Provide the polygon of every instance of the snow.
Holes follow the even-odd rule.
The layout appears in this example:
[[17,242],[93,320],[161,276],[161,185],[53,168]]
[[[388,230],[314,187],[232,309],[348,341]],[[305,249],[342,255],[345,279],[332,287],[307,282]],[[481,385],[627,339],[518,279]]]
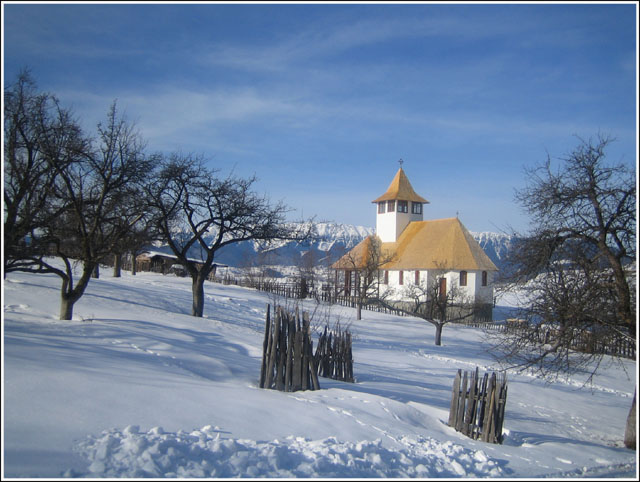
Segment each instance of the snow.
[[[206,282],[205,318],[190,317],[191,291],[190,279],[145,272],[113,279],[105,269],[99,279],[91,281],[85,295],[76,305],[73,321],[57,321],[60,281],[54,276],[10,272],[3,283],[4,316],[3,327],[3,477],[223,477],[488,478],[593,477],[636,479],[636,452],[623,448],[622,439],[636,384],[636,362],[605,360],[591,385],[583,386],[588,374],[564,378],[550,385],[531,373],[510,373],[502,446],[469,439],[446,425],[455,371],[498,369],[482,330],[448,325],[443,330],[443,347],[433,345],[434,327],[417,319],[363,311],[363,319],[357,322],[354,309],[303,302],[301,308],[315,313],[312,324],[317,331],[328,321],[350,327],[353,337],[355,384],[320,378],[321,390],[287,393],[258,388],[265,309],[274,296],[249,289]],[[279,300],[292,310],[295,302]]]

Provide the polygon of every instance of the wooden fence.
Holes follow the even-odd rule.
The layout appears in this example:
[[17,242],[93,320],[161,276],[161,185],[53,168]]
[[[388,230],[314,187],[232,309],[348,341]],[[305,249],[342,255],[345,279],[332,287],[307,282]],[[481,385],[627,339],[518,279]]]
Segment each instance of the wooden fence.
[[[566,335],[564,343],[568,344],[568,348],[585,353],[604,354],[636,360],[636,341],[628,337],[615,333],[599,334],[586,331],[580,331],[570,335]],[[480,328],[487,331],[514,335],[526,339],[531,343],[547,344],[561,336],[559,331],[552,326],[536,325],[530,325],[519,320],[518,322],[497,323],[475,322],[457,324],[461,326]]]
[[260,378],[260,388],[274,388],[281,391],[314,390],[320,389],[313,353],[313,345],[310,334],[310,326],[308,314],[303,312],[302,326],[296,309],[296,314],[288,313],[281,306],[275,307],[273,320],[271,320],[271,308],[268,303],[267,308],[263,346],[263,353]]
[[[330,285],[324,285],[319,291],[312,283],[286,283],[263,280],[239,279],[225,277],[223,283],[249,287],[268,292],[287,298],[303,299],[309,296],[323,302],[356,308],[358,303],[358,297],[336,296]],[[597,336],[588,332],[583,332],[567,339],[570,349],[590,353],[604,354],[636,360],[636,344],[635,340],[621,336],[610,335],[606,336]],[[525,335],[531,343],[549,343],[556,335],[556,330],[552,327],[531,326],[517,319],[518,322],[503,323],[485,322],[467,322],[455,324],[476,328],[481,328],[487,331]],[[362,309],[401,316],[407,316],[402,311],[374,303],[362,303]]]
[[338,326],[336,331],[328,331],[328,326],[326,326],[323,333],[320,337],[314,358],[319,376],[350,382],[354,381],[353,371],[352,340],[351,334],[348,330],[342,331]]
[[485,442],[502,444],[502,431],[505,411],[507,392],[507,384],[506,373],[498,376],[494,373],[489,377],[486,372],[480,382],[478,374],[478,367],[474,372],[464,372],[463,377],[459,369],[454,381],[448,425],[473,439],[479,439]]
[[313,289],[313,285],[307,283],[283,282],[279,282],[262,279],[243,278],[239,279],[226,276],[219,281],[226,285],[233,285],[251,288],[275,294],[284,298],[299,299],[303,299],[310,295]]

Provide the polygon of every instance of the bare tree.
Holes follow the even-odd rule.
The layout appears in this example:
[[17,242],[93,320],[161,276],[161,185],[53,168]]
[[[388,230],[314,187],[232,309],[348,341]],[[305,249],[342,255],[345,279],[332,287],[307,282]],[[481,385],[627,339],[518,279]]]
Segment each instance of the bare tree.
[[149,193],[155,207],[160,214],[157,220],[157,226],[173,252],[192,278],[192,316],[202,317],[204,309],[204,283],[213,269],[216,252],[225,245],[248,240],[267,241],[281,239],[303,240],[310,235],[309,231],[301,232],[291,223],[285,224],[286,206],[281,203],[271,204],[266,197],[262,197],[250,190],[256,178],[243,179],[231,176],[224,179],[218,178],[217,172],[206,167],[202,158],[188,155],[173,154],[164,161]]
[[[476,310],[474,303],[469,298],[458,286],[451,286],[447,289],[441,280],[446,279],[447,269],[441,268],[437,270],[429,270],[427,279],[415,284],[406,285],[396,293],[392,289],[378,300],[382,305],[395,309],[407,315],[420,318],[434,326],[436,330],[435,337],[435,346],[442,346],[442,332],[445,325],[449,323],[463,321],[474,317]],[[389,302],[391,298],[398,298],[402,301]]]
[[[98,124],[98,134],[95,140],[85,137],[75,122],[70,121],[70,115],[64,111],[63,122],[55,123],[53,131],[59,130],[58,135],[45,137],[43,152],[54,173],[54,179],[49,184],[43,215],[31,220],[34,224],[32,231],[37,249],[31,249],[15,259],[8,270],[55,274],[62,278],[60,320],[72,319],[74,305],[82,296],[98,263],[113,251],[116,245],[143,216],[138,203],[130,203],[133,193],[138,192],[150,169],[149,160],[144,157],[144,146],[134,126],[118,116],[115,103],[109,109],[106,122]],[[74,267],[78,262],[82,267],[79,279],[74,278]],[[63,266],[51,262],[50,256],[60,258]]]
[[357,246],[342,257],[334,266],[344,272],[345,280],[345,290],[352,292],[356,300],[357,320],[360,320],[362,307],[371,303],[380,303],[383,299],[379,287],[379,277],[382,266],[392,261],[395,257],[393,253],[385,251],[379,236],[372,235],[367,237]]
[[376,236],[369,236],[359,245],[341,258],[333,267],[346,271],[345,275],[350,281],[345,280],[345,284],[354,283],[348,286],[356,298],[357,320],[361,320],[361,309],[367,305],[380,305],[393,310],[399,311],[407,315],[422,318],[436,327],[435,345],[441,346],[442,330],[445,324],[466,319],[474,316],[475,307],[457,287],[442,290],[441,279],[445,277],[447,270],[443,269],[429,272],[429,277],[419,284],[412,284],[396,290],[385,286],[380,279],[384,266],[394,261],[396,257],[394,252],[384,249],[381,240]]
[[51,195],[59,175],[70,163],[76,162],[85,150],[87,143],[78,124],[68,110],[62,108],[54,95],[38,92],[36,84],[28,70],[23,70],[19,75],[16,82],[5,89],[4,124],[4,273],[30,265],[37,265],[38,255],[47,249],[39,228],[55,220],[61,208],[53,202]]
[[[118,242],[114,247],[113,254],[113,277],[120,277],[124,255],[129,254],[131,261],[131,274],[136,276],[136,258],[141,252],[155,241],[160,241],[163,237],[158,230],[155,221],[157,214],[149,201],[145,196],[146,190],[141,189],[135,193],[128,193],[133,195],[127,202],[131,205],[136,205],[138,210],[142,216],[138,222],[132,225],[127,223],[126,219],[120,220],[121,226],[126,233]],[[150,160],[155,163],[157,156],[150,156]]]
[[[635,266],[630,262],[636,258],[636,185],[634,169],[622,164],[606,163],[605,149],[614,139],[599,135],[595,140],[583,141],[554,169],[550,157],[543,165],[526,170],[528,186],[516,193],[516,199],[531,217],[533,228],[527,235],[515,234],[521,239],[512,250],[505,280],[526,293],[527,304],[523,316],[529,323],[529,330],[516,330],[503,336],[498,352],[501,359],[512,367],[533,368],[548,378],[554,378],[561,373],[571,373],[591,367],[591,378],[595,374],[604,355],[596,350],[574,351],[578,337],[586,337],[597,342],[619,338],[635,340],[636,300],[635,291]],[[541,341],[538,335],[544,327],[546,336]]]
[[611,165],[605,164],[605,148],[614,140],[600,136],[594,141],[583,141],[568,157],[561,159],[560,167],[554,173],[550,158],[541,166],[527,170],[528,187],[516,193],[516,198],[533,220],[533,230],[527,235],[516,235],[521,239],[511,252],[505,281],[526,292],[528,301],[525,316],[532,326],[548,325],[554,329],[550,343],[534,349],[524,340],[515,340],[515,333],[504,343],[505,355],[520,366],[536,367],[545,374],[575,371],[602,357],[599,353],[568,356],[575,339],[580,336],[635,338],[636,297],[631,295],[635,276],[631,260],[635,259],[636,221],[636,190],[634,173],[624,164]]

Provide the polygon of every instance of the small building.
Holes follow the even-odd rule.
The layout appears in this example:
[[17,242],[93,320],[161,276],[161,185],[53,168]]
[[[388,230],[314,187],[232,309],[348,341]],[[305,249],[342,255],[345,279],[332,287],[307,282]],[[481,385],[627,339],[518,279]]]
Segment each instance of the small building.
[[336,276],[336,290],[346,296],[358,296],[358,290],[362,290],[363,276],[371,276],[371,266],[376,269],[375,289],[378,296],[397,303],[407,302],[411,292],[411,286],[420,287],[426,296],[428,286],[441,297],[449,296],[453,302],[474,307],[476,320],[491,318],[493,299],[493,281],[497,268],[458,218],[423,220],[424,205],[430,202],[416,193],[401,166],[385,193],[372,201],[377,206],[376,237],[368,237],[332,265]]
[[[136,258],[136,271],[147,271],[165,274],[173,274],[177,276],[184,277],[188,275],[187,271],[180,263],[175,255],[161,252],[151,251],[147,251],[140,254]],[[213,281],[218,267],[227,267],[223,264],[215,263],[208,279]],[[197,264],[203,264],[200,260],[189,258],[190,261],[193,261]]]

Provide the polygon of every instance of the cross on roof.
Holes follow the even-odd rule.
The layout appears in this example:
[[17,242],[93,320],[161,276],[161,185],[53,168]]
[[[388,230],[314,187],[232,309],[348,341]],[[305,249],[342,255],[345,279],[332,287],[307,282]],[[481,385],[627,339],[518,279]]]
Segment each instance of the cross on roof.
[[404,161],[401,159],[399,159],[400,168],[402,168],[402,165]]

